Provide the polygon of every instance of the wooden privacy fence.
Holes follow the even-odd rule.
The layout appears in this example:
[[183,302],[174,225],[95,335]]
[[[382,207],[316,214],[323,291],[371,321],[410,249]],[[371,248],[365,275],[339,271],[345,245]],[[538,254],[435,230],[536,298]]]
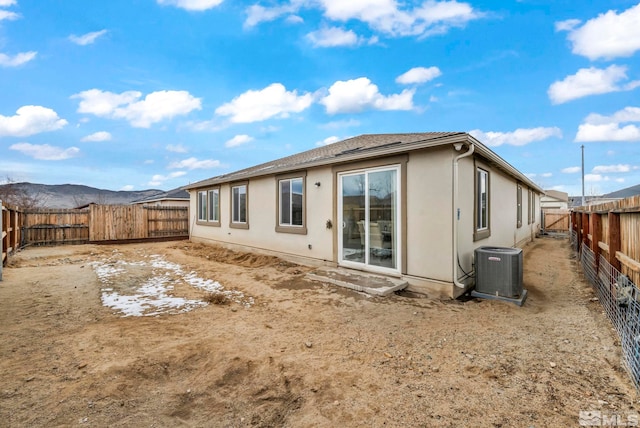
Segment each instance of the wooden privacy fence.
[[573,209],[571,214],[573,231],[577,236],[578,243],[585,243],[595,254],[596,264],[602,254],[610,264],[636,284],[640,284],[640,195],[618,201]]
[[188,237],[188,207],[150,207],[138,205],[105,205],[91,204],[88,208],[80,209],[33,209],[25,210],[22,224],[23,234],[22,245],[44,245],[77,244],[95,242],[140,240],[160,238]]
[[23,232],[23,245],[46,245],[69,244],[80,244],[89,242],[89,226],[90,222],[89,213],[89,209],[24,209]]
[[89,241],[93,242],[102,241],[111,241],[175,237],[188,237],[188,207],[182,207],[123,205],[91,205],[90,207],[90,216]]
[[570,229],[570,218],[571,212],[567,209],[542,209],[542,227],[545,232],[564,233],[568,233]]
[[6,264],[9,255],[20,247],[21,239],[21,230],[20,226],[22,222],[23,216],[22,211],[17,208],[3,205],[0,199],[0,280],[2,280],[2,267]]

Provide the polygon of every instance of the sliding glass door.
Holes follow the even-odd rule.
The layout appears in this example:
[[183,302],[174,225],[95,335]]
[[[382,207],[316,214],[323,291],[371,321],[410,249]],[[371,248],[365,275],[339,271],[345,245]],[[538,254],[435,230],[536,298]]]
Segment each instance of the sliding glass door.
[[342,229],[339,234],[339,260],[342,265],[381,271],[399,270],[399,204],[399,167],[383,167],[342,173],[338,175],[339,199],[339,219]]

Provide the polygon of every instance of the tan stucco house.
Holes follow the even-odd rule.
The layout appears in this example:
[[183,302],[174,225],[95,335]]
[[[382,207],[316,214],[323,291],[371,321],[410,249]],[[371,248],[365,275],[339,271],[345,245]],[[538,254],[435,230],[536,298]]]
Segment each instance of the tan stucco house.
[[569,197],[568,193],[555,190],[546,190],[544,194],[540,197],[540,203],[541,209],[568,209],[569,203]]
[[539,199],[543,191],[525,176],[469,134],[461,132],[363,135],[242,170],[208,179],[185,186],[190,194],[190,236],[193,241],[220,244],[233,248],[272,254],[303,264],[337,266],[402,278],[408,282],[410,290],[435,295],[457,297],[473,286],[473,265],[474,249],[481,246],[521,246],[533,239],[539,229]]

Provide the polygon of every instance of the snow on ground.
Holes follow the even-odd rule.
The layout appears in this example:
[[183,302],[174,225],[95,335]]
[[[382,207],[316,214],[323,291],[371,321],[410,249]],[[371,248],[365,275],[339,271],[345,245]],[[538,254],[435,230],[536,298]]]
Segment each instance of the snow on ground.
[[121,313],[123,317],[134,316],[154,316],[164,314],[175,314],[187,312],[200,307],[206,306],[208,303],[200,299],[190,299],[174,296],[173,292],[176,286],[185,284],[207,293],[218,293],[223,295],[230,301],[246,306],[250,306],[254,303],[251,297],[246,298],[242,292],[224,289],[222,285],[216,281],[199,277],[195,271],[185,272],[180,265],[168,261],[161,255],[143,256],[148,260],[134,261],[123,260],[123,255],[116,250],[111,257],[92,263],[92,267],[103,285],[101,297],[103,305]]

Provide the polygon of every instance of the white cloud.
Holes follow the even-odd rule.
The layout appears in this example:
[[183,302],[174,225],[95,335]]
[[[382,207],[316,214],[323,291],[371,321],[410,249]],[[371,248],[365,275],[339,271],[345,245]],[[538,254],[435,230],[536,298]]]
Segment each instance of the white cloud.
[[0,7],[7,7],[11,6],[16,5],[16,0],[0,0]]
[[151,179],[148,183],[148,185],[153,186],[158,186],[162,184],[166,181],[172,179],[180,177],[186,175],[186,172],[182,171],[178,171],[171,173],[168,175],[163,175],[159,174],[153,175]]
[[433,66],[428,68],[422,67],[416,67],[409,70],[396,78],[396,82],[402,84],[413,84],[424,83],[428,81],[432,80],[442,75],[441,70],[437,67]]
[[622,123],[635,122],[640,122],[640,108],[636,107],[627,107],[609,116],[605,116],[593,113],[587,116],[581,125],[579,125],[575,140],[577,142],[614,141],[640,141],[640,126],[634,124],[622,125]]
[[202,11],[210,9],[216,7],[221,4],[224,0],[157,0],[157,3],[161,5],[168,5],[173,6],[187,10],[194,11]]
[[339,137],[335,136],[330,136],[316,143],[316,146],[324,146],[328,145],[333,144],[341,140]]
[[612,141],[640,141],[640,127],[633,125],[621,126],[615,123],[595,125],[587,123],[584,123],[579,125],[577,134],[575,140],[577,142]]
[[356,46],[366,42],[365,38],[357,36],[356,33],[351,30],[346,30],[336,27],[325,27],[318,30],[307,34],[307,39],[316,47]]
[[14,116],[4,116],[0,115],[0,137],[6,136],[17,137],[29,136],[43,132],[58,130],[67,125],[67,121],[59,118],[57,114],[54,110],[40,106],[27,105],[19,108]]
[[553,173],[549,172],[544,173],[540,174],[542,176],[540,177],[548,178],[553,176]]
[[640,81],[633,81],[629,82],[623,86],[619,84],[628,79],[626,74],[627,68],[626,66],[611,65],[605,69],[600,69],[593,67],[580,69],[575,75],[567,76],[564,80],[555,82],[548,88],[548,95],[553,104],[559,104],[586,96],[621,91],[626,91],[634,89],[640,85]]
[[561,170],[562,173],[566,173],[570,174],[577,173],[581,172],[582,168],[578,166],[574,166],[572,167],[568,167]]
[[316,1],[292,0],[287,4],[273,7],[265,7],[258,5],[254,5],[247,8],[247,18],[244,23],[245,27],[252,27],[262,22],[272,21],[282,16],[296,13],[303,7],[318,7],[323,10],[324,17],[331,21],[345,22],[353,20],[358,20],[365,23],[373,30],[392,37],[411,36],[427,37],[431,35],[445,33],[453,27],[463,27],[469,22],[482,17],[483,13],[474,10],[470,4],[451,0],[444,1],[426,0],[413,9],[400,9],[397,0],[320,0]]
[[231,139],[225,142],[225,147],[229,148],[234,147],[236,147],[254,140],[254,138],[248,135],[244,134],[240,135],[236,135]]
[[112,136],[109,132],[104,131],[100,131],[95,133],[94,133],[84,137],[80,140],[83,142],[96,142],[107,141],[111,140]]
[[120,188],[121,191],[130,191],[134,190],[135,187],[132,185],[125,185]]
[[182,144],[172,145],[174,144],[169,144],[166,146],[166,150],[170,152],[179,153],[187,153],[187,149]]
[[576,26],[581,22],[577,20],[569,20],[562,23],[556,23],[556,30],[569,30],[568,38],[572,45],[572,53],[584,56],[592,60],[601,59],[610,59],[618,57],[631,57],[640,47],[640,3],[618,14],[613,9],[586,22],[581,27]]
[[5,67],[16,67],[24,64],[32,60],[37,56],[37,52],[33,51],[18,53],[12,57],[3,53],[0,53],[0,66]]
[[584,181],[587,182],[592,182],[609,181],[608,177],[603,176],[600,174],[585,174],[584,177]]
[[569,20],[559,21],[555,23],[555,30],[556,32],[563,31],[570,31],[572,30],[579,25],[582,21],[578,19],[567,19]]
[[304,22],[304,19],[301,17],[297,15],[289,15],[286,19],[285,21],[290,24],[299,24]]
[[394,94],[386,96],[380,94],[378,87],[367,78],[361,76],[361,78],[345,81],[336,81],[329,89],[329,94],[320,100],[320,103],[324,105],[328,114],[361,112],[366,109],[387,110],[409,110],[413,109],[413,97],[415,90],[404,90],[399,94]]
[[159,91],[148,94],[143,100],[138,99],[143,95],[137,91],[129,91],[117,94],[97,89],[91,89],[74,95],[70,98],[81,98],[77,112],[115,119],[126,119],[133,127],[148,128],[154,123],[180,115],[186,115],[192,111],[201,109],[201,100],[192,96],[186,91]]
[[222,116],[229,116],[232,123],[248,123],[266,120],[273,117],[280,118],[284,118],[288,117],[290,113],[298,113],[308,108],[313,103],[313,96],[308,93],[298,96],[297,91],[287,91],[285,87],[279,83],[274,83],[261,90],[250,90],[233,99],[232,101],[224,104],[215,110],[216,114]]
[[[197,169],[206,169],[218,167],[220,166],[220,161],[216,160],[199,160],[194,157],[171,163],[168,167],[170,169],[181,169],[185,168],[190,170]],[[184,175],[183,173],[179,175]]]
[[19,19],[20,15],[14,12],[4,10],[0,10],[0,21],[7,20],[14,20]]
[[395,0],[354,0],[350,1],[338,0],[320,0],[325,16],[330,19],[344,22],[355,19],[367,23],[372,29],[390,36],[426,36],[445,33],[452,27],[463,27],[470,21],[480,18],[483,14],[476,11],[470,4],[454,1],[440,1],[428,0],[412,10],[402,10],[398,9],[399,3]]
[[79,154],[80,149],[76,147],[70,147],[66,149],[45,144],[41,145],[36,145],[24,142],[11,145],[9,148],[20,152],[35,159],[42,160],[64,160],[70,158],[75,157]]
[[250,28],[264,22],[270,22],[280,17],[280,16],[292,14],[298,11],[302,3],[301,1],[292,1],[291,4],[272,7],[264,7],[256,4],[249,7],[246,10],[247,17],[244,23],[244,28]]
[[522,146],[532,142],[544,140],[553,137],[562,138],[562,131],[556,127],[538,127],[529,129],[520,128],[510,132],[485,132],[477,129],[469,131],[470,134],[488,146],[495,147],[505,144],[517,146]]
[[81,36],[71,35],[69,36],[69,40],[76,44],[83,46],[88,45],[94,43],[96,39],[107,33],[107,29],[104,29],[99,31],[87,33]]
[[632,168],[627,164],[618,164],[616,165],[602,165],[596,166],[592,169],[592,173],[619,173],[630,172]]

